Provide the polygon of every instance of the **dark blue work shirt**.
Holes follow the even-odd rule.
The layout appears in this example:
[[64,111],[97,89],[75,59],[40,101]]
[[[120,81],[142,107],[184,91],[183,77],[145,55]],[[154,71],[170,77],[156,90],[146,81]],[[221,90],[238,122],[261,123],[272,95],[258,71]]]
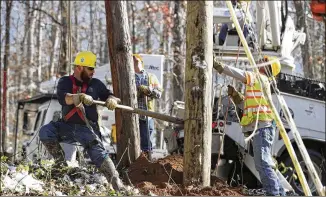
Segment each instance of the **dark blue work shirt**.
[[[72,93],[72,90],[73,84],[69,76],[65,76],[61,78],[60,77],[57,88],[57,94],[59,102],[62,106],[62,116],[63,118],[67,114],[75,107],[74,104],[70,105],[66,105],[65,97],[66,93]],[[112,95],[112,92],[106,88],[105,84],[98,79],[94,78],[92,78],[88,84],[88,87],[85,94],[92,96],[93,99],[96,100],[106,101],[107,98],[111,95]],[[97,122],[98,120],[98,116],[97,109],[95,104],[88,106],[84,105],[85,110],[87,119],[92,120],[90,121]],[[66,122],[68,122],[78,124],[85,124],[85,123],[80,117],[77,112]],[[76,87],[77,85],[81,90],[82,86],[82,82],[78,80],[75,78]]]

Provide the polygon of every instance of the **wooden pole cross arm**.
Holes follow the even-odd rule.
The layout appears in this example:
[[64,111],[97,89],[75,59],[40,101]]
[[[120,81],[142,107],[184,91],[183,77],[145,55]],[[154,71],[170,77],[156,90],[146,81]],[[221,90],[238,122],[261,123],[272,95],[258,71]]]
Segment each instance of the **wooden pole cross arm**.
[[[163,120],[169,122],[171,122],[177,124],[184,124],[184,120],[182,119],[155,112],[144,110],[136,108],[131,108],[133,107],[118,104],[116,108],[133,113],[150,117],[157,119]],[[99,105],[106,106],[104,101],[102,101],[94,100],[93,103]]]

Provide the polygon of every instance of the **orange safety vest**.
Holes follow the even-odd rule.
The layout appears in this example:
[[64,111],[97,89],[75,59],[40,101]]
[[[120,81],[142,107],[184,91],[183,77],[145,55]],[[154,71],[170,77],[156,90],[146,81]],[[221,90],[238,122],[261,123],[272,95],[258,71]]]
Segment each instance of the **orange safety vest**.
[[[74,108],[65,115],[64,120],[67,121],[69,119],[77,112],[77,113],[82,120],[85,121],[84,117],[81,111],[78,107],[75,106]],[[80,90],[76,84],[75,79],[73,75],[70,75],[69,78],[71,79],[73,86],[72,90],[72,94],[75,94],[80,93]],[[81,91],[82,93],[86,93],[86,91],[88,87],[87,83],[83,83]]]

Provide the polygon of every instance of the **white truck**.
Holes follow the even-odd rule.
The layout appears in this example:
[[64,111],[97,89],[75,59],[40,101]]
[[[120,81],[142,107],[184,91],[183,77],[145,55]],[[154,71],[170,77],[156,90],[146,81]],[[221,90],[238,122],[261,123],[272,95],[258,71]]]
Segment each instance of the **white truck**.
[[[277,86],[286,102],[316,170],[324,186],[326,173],[325,156],[323,150],[326,144],[325,137],[325,82],[311,80],[294,75],[293,72],[296,68],[296,64],[293,56],[295,48],[305,42],[305,34],[300,31],[295,30],[294,22],[288,14],[287,2],[281,1],[263,1],[261,2],[253,2],[256,6],[256,21],[253,21],[249,11],[246,16],[244,9],[236,9],[238,17],[243,21],[247,21],[248,35],[246,39],[255,58],[259,55],[259,50],[263,54],[278,57],[282,65],[282,69],[277,79]],[[215,135],[225,134],[224,145],[221,151],[225,160],[234,160],[240,164],[244,162],[246,169],[238,171],[249,186],[256,187],[256,182],[252,178],[259,180],[259,176],[255,168],[252,157],[252,146],[247,147],[244,142],[244,138],[235,111],[239,112],[241,119],[241,110],[230,107],[226,123],[221,117],[216,117],[218,121],[217,125],[219,133]],[[221,11],[217,11],[224,8],[215,8],[214,22],[217,27],[226,22],[231,29],[228,31],[225,43],[218,43],[219,39],[215,39],[214,48],[214,52],[227,64],[241,68],[246,70],[250,68],[249,63],[243,48],[238,46],[238,35],[234,31],[233,23],[230,19],[230,14],[227,10]],[[296,192],[301,195],[304,194],[300,185],[299,181],[292,176],[293,172],[289,167],[293,165],[278,131],[276,131],[276,137],[273,147],[273,154],[279,165],[282,169],[280,170]],[[273,102],[279,113],[300,163],[303,165],[303,170],[312,193],[317,195],[313,180],[309,175],[296,145],[290,128],[288,125],[275,94],[272,95]],[[224,115],[228,101],[227,95],[220,98],[223,104],[221,109],[220,115]],[[228,166],[230,163],[225,161],[218,164]],[[218,142],[219,137],[212,137]],[[216,32],[215,36],[218,37],[220,32]],[[223,166],[219,171],[223,172]],[[222,83],[219,80],[215,83]],[[243,152],[245,156],[242,159]],[[225,130],[223,130],[225,123]]]
[[[305,40],[305,34],[301,32],[295,31],[293,20],[287,15],[281,21],[281,6],[286,13],[287,7],[283,5],[281,1],[263,1],[261,2],[253,2],[266,9],[256,9],[256,26],[257,32],[252,27],[253,23],[249,12],[248,15],[247,26],[249,33],[246,39],[254,56],[258,56],[257,48],[262,49],[262,54],[274,56],[281,58],[282,70],[277,79],[277,86],[286,102],[316,170],[324,186],[326,182],[326,168],[324,148],[326,144],[325,137],[325,99],[326,95],[325,86],[325,82],[316,81],[292,75],[292,72],[295,68],[294,58],[292,56],[293,51],[299,44],[303,44]],[[217,175],[221,178],[225,178],[231,186],[235,182],[246,185],[250,188],[257,188],[260,178],[253,161],[252,146],[247,146],[244,141],[244,136],[236,114],[239,114],[241,119],[241,110],[237,107],[229,106],[228,111],[228,116],[225,123],[224,118],[228,104],[228,96],[219,96],[219,91],[213,89],[214,107],[212,141],[212,170],[217,165]],[[250,66],[243,47],[238,46],[239,37],[230,18],[230,11],[226,8],[214,8],[214,53],[225,63],[229,65],[247,70]],[[277,130],[274,144],[273,145],[273,155],[279,164],[280,170],[287,181],[298,194],[304,195],[301,186],[293,171],[293,165],[278,130]],[[183,128],[179,128],[171,126],[165,134],[168,149],[170,153],[183,153]],[[300,163],[304,164],[303,160],[294,140],[293,136],[282,111],[275,94],[272,95],[273,101],[279,113]],[[173,106],[172,115],[179,117],[183,117],[184,111],[184,103],[180,101],[176,101]],[[213,87],[221,87],[228,84],[223,83],[224,78],[219,75],[215,75],[213,82]],[[316,195],[316,189],[310,176],[308,176],[307,170],[303,166],[303,170],[312,193]],[[219,39],[220,30],[223,24],[227,24],[228,28],[225,41]],[[245,14],[243,10],[239,9],[235,9],[237,17],[243,20]],[[221,160],[216,165],[219,152],[221,155]],[[220,150],[221,141],[224,134],[225,134],[223,145]],[[222,105],[218,107],[217,102],[221,100]],[[170,133],[176,133],[173,138]],[[256,35],[261,35],[258,40]],[[219,117],[216,116],[218,110]],[[237,173],[238,177],[234,176]]]
[[[315,168],[324,185],[326,182],[326,172],[325,153],[324,151],[326,143],[325,138],[325,98],[326,96],[325,83],[281,73],[277,80],[279,89],[287,104],[312,161]],[[217,176],[226,180],[231,184],[238,181],[238,185],[243,183],[250,188],[257,188],[259,185],[259,175],[255,168],[253,160],[252,145],[245,145],[244,136],[242,132],[237,115],[238,113],[240,120],[242,113],[238,106],[229,105],[228,96],[223,95],[219,98],[215,96],[214,111],[219,110],[219,118],[213,113],[212,148],[212,171],[217,165]],[[279,170],[298,194],[302,195],[303,191],[293,169],[293,165],[284,143],[277,128],[272,151],[273,156],[279,165]],[[167,143],[168,150],[171,154],[178,153],[183,153],[183,141],[184,135],[183,128],[171,127],[166,129],[164,136]],[[303,160],[294,140],[293,136],[284,116],[275,94],[273,94],[272,98],[282,120],[300,163],[303,165]],[[175,101],[172,110],[172,115],[178,117],[182,118],[184,113],[184,102],[179,101]],[[310,176],[306,176],[308,184],[313,194],[316,194],[316,189]],[[288,83],[298,84],[288,89]],[[221,147],[222,135],[225,135],[223,145]],[[228,108],[228,115],[225,122],[226,109]],[[217,161],[219,152],[221,156],[219,163]],[[234,177],[234,173],[240,175],[239,177]],[[218,106],[219,99],[221,99],[221,105]],[[305,86],[301,86],[303,80]],[[305,175],[308,175],[304,167]],[[308,90],[303,92],[300,90]],[[244,164],[243,168],[240,167]]]

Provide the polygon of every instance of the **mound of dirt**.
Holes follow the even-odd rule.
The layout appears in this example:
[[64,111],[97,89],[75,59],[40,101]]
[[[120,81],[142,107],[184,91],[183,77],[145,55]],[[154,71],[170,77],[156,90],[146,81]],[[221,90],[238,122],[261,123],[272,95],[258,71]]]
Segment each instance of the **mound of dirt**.
[[177,196],[181,196],[185,195],[190,196],[241,196],[240,188],[231,188],[222,181],[215,177],[211,177],[211,183],[212,187],[207,187],[203,188],[192,186],[186,187],[182,186],[183,178],[183,157],[180,155],[170,155],[166,157],[153,162],[150,162],[145,155],[141,155],[128,169],[129,178],[133,185],[135,185],[142,193],[147,195],[151,192],[157,195],[162,196],[170,195]]
[[[128,169],[128,174],[131,181],[134,185],[145,181],[150,182],[155,185],[159,185],[163,182],[170,182],[178,184],[182,184],[183,174],[183,157],[179,155],[171,155],[153,162],[150,162],[145,155],[141,155]],[[171,179],[168,178],[170,174]]]

